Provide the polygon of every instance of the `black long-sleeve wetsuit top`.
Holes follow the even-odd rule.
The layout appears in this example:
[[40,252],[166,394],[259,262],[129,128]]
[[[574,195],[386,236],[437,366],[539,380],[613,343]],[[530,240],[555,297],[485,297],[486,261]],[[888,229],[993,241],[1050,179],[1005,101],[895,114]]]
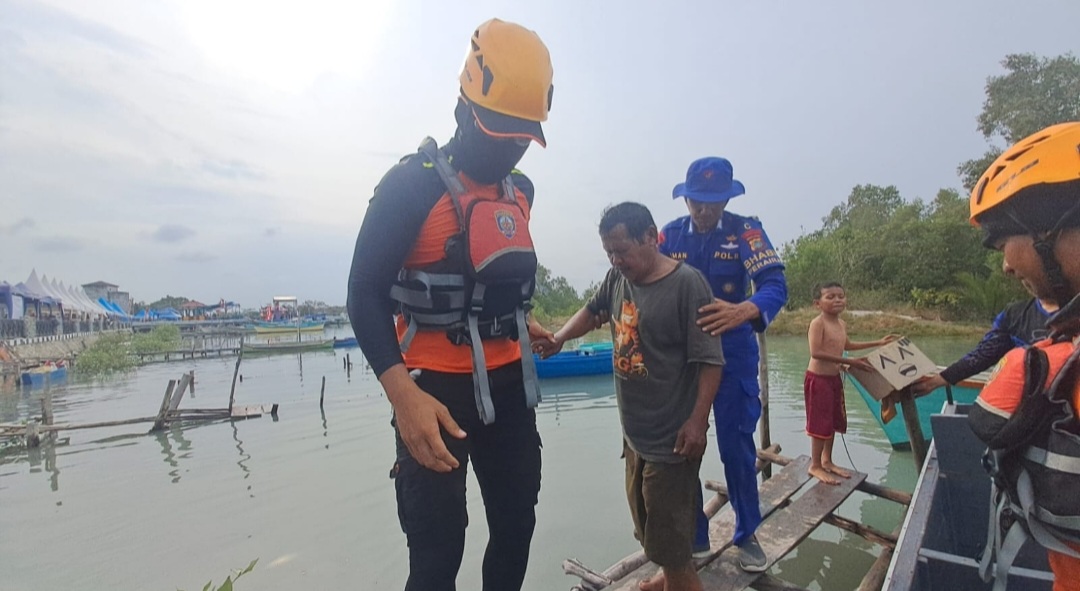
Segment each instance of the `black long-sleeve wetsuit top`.
[[[430,211],[447,190],[434,168],[425,165],[427,158],[417,152],[405,157],[386,173],[376,188],[367,210],[356,242],[349,279],[347,307],[351,324],[359,345],[375,374],[379,376],[392,366],[403,362],[393,318],[397,305],[390,297],[390,290],[412,249]],[[531,207],[535,189],[527,177],[515,170],[511,176],[516,188],[523,193]],[[457,144],[452,139],[443,148],[452,163]]]
[[995,319],[991,329],[974,349],[940,373],[941,377],[950,384],[954,384],[991,367],[1014,348],[1034,343],[1045,338],[1048,334],[1045,322],[1050,315],[1035,297],[1029,300],[1010,303]]

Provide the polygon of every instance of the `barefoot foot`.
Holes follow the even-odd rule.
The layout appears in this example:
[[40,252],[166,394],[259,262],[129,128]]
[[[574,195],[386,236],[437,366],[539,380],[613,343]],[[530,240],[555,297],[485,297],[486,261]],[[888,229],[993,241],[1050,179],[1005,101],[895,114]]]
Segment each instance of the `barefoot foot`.
[[659,573],[639,582],[638,587],[639,591],[664,591],[666,582],[665,576],[662,570]]
[[821,467],[828,472],[842,478],[847,479],[853,476],[851,472],[836,465],[830,462],[827,463],[823,462]]
[[811,467],[808,471],[809,474],[824,483],[832,485],[839,485],[841,482],[832,476],[831,473],[822,467]]

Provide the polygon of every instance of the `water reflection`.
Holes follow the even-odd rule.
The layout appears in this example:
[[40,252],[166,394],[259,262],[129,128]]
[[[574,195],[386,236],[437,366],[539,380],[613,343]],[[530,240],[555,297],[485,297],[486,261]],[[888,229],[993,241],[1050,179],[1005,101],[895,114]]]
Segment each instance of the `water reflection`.
[[60,471],[56,459],[56,446],[66,444],[67,440],[58,440],[54,442],[44,443],[39,447],[27,449],[27,458],[30,468],[30,473],[41,473],[43,463],[45,472],[49,473],[49,478],[50,490],[57,493],[59,489],[59,479]]
[[[236,463],[241,469],[243,473],[243,480],[250,479],[251,471],[246,463],[252,458],[243,448],[243,443],[239,437],[238,427],[237,425],[238,421],[230,421],[232,432],[232,437],[235,443],[235,446],[239,454],[239,459]],[[246,488],[249,492],[249,498],[255,498],[252,492],[252,485],[249,483]]]
[[[835,536],[835,540],[824,540],[813,537],[801,541],[796,550],[777,562],[772,571],[777,576],[787,582],[803,588],[811,588],[827,590],[850,589],[853,582],[861,577],[853,577],[853,573],[865,573],[876,558],[876,554],[857,548],[853,541],[863,542],[862,538],[844,533],[840,536]],[[832,528],[828,524],[821,528]],[[822,534],[835,532],[827,532],[820,530]]]
[[[177,484],[181,480],[180,459],[186,459],[192,456],[192,442],[184,436],[183,428],[178,424],[171,424],[167,430],[154,432],[149,434],[156,439],[162,448],[163,460],[171,469],[167,472],[173,484]],[[176,452],[173,448],[173,442],[178,447]]]

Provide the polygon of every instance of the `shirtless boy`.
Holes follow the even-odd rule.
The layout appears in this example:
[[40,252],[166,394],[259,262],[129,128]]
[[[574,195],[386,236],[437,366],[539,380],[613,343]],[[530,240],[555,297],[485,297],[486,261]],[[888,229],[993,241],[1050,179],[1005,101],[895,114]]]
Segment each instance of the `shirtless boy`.
[[831,459],[835,433],[845,433],[847,426],[843,384],[840,374],[843,366],[853,366],[868,370],[874,369],[866,358],[844,358],[843,352],[878,347],[897,339],[898,335],[890,335],[876,341],[858,342],[849,341],[845,324],[839,317],[846,308],[846,296],[843,288],[837,281],[817,285],[814,290],[814,305],[821,313],[809,324],[808,337],[811,357],[804,381],[804,396],[807,416],[806,429],[812,444],[812,461],[809,473],[823,482],[835,485],[840,482],[836,477],[849,478],[851,473],[835,465]]

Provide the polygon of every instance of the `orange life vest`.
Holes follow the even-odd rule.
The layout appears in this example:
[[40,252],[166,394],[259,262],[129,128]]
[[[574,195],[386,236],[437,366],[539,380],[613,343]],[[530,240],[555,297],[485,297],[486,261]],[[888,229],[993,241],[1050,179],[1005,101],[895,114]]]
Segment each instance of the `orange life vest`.
[[399,305],[397,328],[406,367],[458,373],[473,373],[477,407],[483,421],[490,424],[495,418],[486,371],[521,359],[528,405],[535,406],[539,400],[539,388],[524,315],[535,286],[537,261],[528,227],[530,209],[527,200],[508,178],[498,185],[480,185],[453,170],[445,155],[430,137],[420,147],[447,187],[447,192],[438,200],[422,226],[420,236],[391,290],[391,296]]

